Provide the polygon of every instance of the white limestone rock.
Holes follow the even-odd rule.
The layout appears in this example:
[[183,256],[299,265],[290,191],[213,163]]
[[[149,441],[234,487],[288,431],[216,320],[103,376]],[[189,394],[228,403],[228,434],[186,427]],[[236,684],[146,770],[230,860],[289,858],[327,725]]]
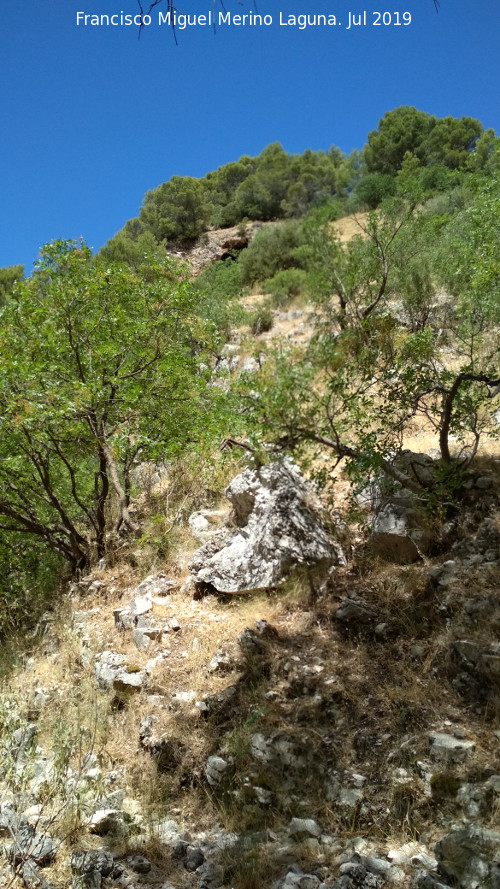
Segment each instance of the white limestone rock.
[[237,593],[276,586],[282,582],[290,568],[298,564],[338,563],[338,549],[328,536],[321,519],[319,501],[293,461],[288,458],[256,469],[248,468],[231,482],[225,492],[233,507],[233,517],[238,527],[222,530],[193,554],[189,568],[197,584],[211,584],[218,592]]

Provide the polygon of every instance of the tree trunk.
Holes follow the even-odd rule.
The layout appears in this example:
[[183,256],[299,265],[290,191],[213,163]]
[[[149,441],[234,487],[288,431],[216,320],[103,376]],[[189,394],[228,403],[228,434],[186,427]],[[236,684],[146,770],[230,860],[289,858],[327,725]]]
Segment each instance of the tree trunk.
[[105,556],[105,538],[106,524],[105,507],[109,492],[109,481],[107,471],[107,463],[105,453],[100,445],[98,451],[99,468],[95,479],[96,501],[96,540],[97,556],[99,560]]
[[120,481],[117,467],[108,445],[104,442],[102,446],[103,451],[109,472],[109,476],[114,489],[118,497],[119,507],[119,517],[116,526],[116,530],[120,530],[122,526],[135,532],[139,531],[139,527],[131,518],[128,509],[128,497]]

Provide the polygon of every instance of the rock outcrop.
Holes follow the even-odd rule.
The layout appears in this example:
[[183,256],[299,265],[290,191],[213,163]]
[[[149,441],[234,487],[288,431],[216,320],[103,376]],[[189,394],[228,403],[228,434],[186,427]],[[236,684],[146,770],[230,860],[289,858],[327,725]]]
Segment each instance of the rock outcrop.
[[[429,520],[422,509],[417,496],[397,483],[390,482],[385,478],[378,478],[358,494],[358,501],[361,507],[372,513],[372,525],[371,546],[373,551],[382,558],[393,563],[404,564],[416,561],[421,555],[429,552],[433,537],[429,525]],[[406,475],[412,482],[422,486],[422,490],[433,484],[434,460],[427,455],[405,450],[394,461],[395,468]]]
[[248,468],[232,481],[224,493],[233,506],[233,518],[236,528],[227,527],[196,551],[190,563],[189,568],[196,583],[209,585],[219,592],[238,593],[280,585],[293,565],[307,564],[312,565],[335,563],[339,561],[339,548],[328,536],[320,516],[319,502],[297,467],[289,458],[258,468]]
[[218,260],[223,259],[246,247],[256,232],[268,223],[258,222],[250,222],[227,228],[207,231],[191,250],[179,251],[173,254],[187,262],[193,275],[197,276],[203,271],[205,267]]

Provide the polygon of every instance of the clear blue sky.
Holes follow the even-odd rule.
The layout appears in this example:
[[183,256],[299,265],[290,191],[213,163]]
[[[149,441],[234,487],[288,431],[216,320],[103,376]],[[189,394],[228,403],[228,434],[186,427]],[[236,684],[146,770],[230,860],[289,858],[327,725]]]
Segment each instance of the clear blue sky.
[[[473,116],[500,134],[498,43],[500,32],[500,4],[495,0],[442,0],[438,15],[431,0],[403,0],[357,3],[341,0],[257,0],[258,12],[274,18],[271,27],[220,27],[215,36],[208,27],[192,27],[178,33],[179,45],[175,46],[167,26],[158,26],[158,8],[139,40],[134,26],[76,26],[77,14],[137,14],[137,0],[19,0],[4,9],[0,28],[1,174],[0,197],[0,266],[23,263],[29,272],[41,244],[53,238],[83,237],[96,250],[131,217],[137,215],[144,193],[175,174],[199,176],[243,154],[256,155],[268,142],[279,141],[289,153],[338,145],[345,152],[361,147],[385,111],[406,103],[439,116]],[[280,9],[284,14],[334,13],[342,26],[301,29],[279,25]],[[372,26],[374,9],[412,13],[409,27]],[[178,0],[180,12],[200,15],[211,9],[211,0]],[[252,11],[251,0],[225,0],[226,9],[238,15]],[[346,30],[349,10],[356,15],[366,8],[368,26]]]

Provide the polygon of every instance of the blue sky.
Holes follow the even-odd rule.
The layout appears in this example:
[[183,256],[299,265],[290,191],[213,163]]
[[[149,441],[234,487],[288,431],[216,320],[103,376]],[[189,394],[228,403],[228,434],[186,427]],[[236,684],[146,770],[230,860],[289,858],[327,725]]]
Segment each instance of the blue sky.
[[[0,266],[23,263],[28,273],[41,245],[50,239],[83,237],[96,250],[137,212],[145,192],[174,175],[199,176],[243,154],[256,155],[266,144],[278,140],[289,153],[338,145],[345,152],[362,146],[384,112],[405,103],[439,116],[473,116],[500,134],[498,43],[500,31],[500,5],[494,0],[442,0],[438,15],[431,0],[400,0],[358,3],[342,0],[257,0],[259,14],[273,16],[269,27],[219,27],[215,36],[208,27],[194,26],[179,33],[176,47],[166,25],[158,26],[158,8],[138,41],[135,26],[76,26],[77,14],[137,14],[137,0],[21,0],[10,6],[0,25],[0,100],[2,108],[0,143]],[[285,21],[289,14],[334,14],[342,26],[299,29],[279,24],[280,10]],[[373,10],[412,14],[410,26],[373,26]],[[180,13],[207,14],[212,0],[178,0]],[[255,9],[248,0],[225,0],[226,10],[242,15]],[[366,9],[368,26],[346,29],[350,11],[356,15]]]

